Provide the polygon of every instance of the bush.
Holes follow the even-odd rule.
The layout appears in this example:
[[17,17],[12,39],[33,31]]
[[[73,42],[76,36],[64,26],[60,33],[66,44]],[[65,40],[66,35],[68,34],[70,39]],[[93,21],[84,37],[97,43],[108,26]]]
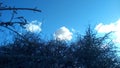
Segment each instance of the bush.
[[114,45],[113,43],[108,41],[107,39],[108,39],[109,34],[104,35],[106,36],[101,37],[97,37],[97,34],[92,31],[90,27],[86,30],[86,31],[85,35],[81,36],[81,35],[78,36],[77,41],[74,42],[69,45],[64,41],[50,40],[52,41],[45,42],[36,35],[29,33],[23,34],[26,40],[18,36],[15,37],[14,42],[15,43],[9,44],[5,46],[0,47],[1,52],[0,57],[0,67],[5,67],[9,68],[10,67],[14,68],[19,67],[26,68],[30,67],[28,68],[120,68],[119,63],[117,60],[116,55],[114,49]]

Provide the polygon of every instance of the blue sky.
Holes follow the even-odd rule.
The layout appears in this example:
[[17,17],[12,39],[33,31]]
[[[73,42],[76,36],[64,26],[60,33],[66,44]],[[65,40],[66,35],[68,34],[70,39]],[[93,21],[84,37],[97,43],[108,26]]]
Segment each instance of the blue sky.
[[[88,26],[89,24],[93,26],[93,28],[102,23],[104,27],[104,25],[109,25],[111,23],[116,23],[120,18],[120,0],[0,0],[5,4],[10,6],[21,7],[37,7],[37,8],[42,10],[42,12],[41,13],[37,13],[28,11],[21,12],[23,11],[19,11],[19,15],[25,16],[26,19],[30,22],[35,20],[42,23],[41,28],[43,34],[49,36],[53,35],[55,33],[56,35],[53,36],[57,36],[63,34],[65,35],[61,37],[66,37],[67,34],[63,33],[59,34],[61,32],[66,32],[70,34],[69,35],[73,35],[75,33],[73,32],[78,32],[83,33]],[[0,19],[5,20],[3,19],[7,20],[9,13],[7,13]],[[106,32],[102,32],[100,33],[104,33]],[[97,28],[96,31],[97,29],[99,33],[99,31]],[[71,36],[67,36],[69,37]],[[65,28],[65,31],[64,30]]]

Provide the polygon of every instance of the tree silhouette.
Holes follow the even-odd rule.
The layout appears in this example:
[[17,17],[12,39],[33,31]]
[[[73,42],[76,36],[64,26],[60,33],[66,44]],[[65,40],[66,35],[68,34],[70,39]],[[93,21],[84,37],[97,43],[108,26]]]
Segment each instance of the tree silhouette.
[[5,46],[1,46],[0,48],[1,52],[0,57],[0,66],[3,67],[9,66],[8,67],[12,66],[12,68],[21,67],[25,67],[25,68],[29,67],[34,68],[34,67],[39,68],[81,68],[79,67],[84,68],[120,68],[119,63],[117,59],[116,51],[114,49],[114,45],[112,42],[106,41],[108,39],[109,33],[102,37],[97,37],[97,36],[89,27],[87,30],[85,35],[78,37],[77,41],[74,42],[69,45],[65,42],[63,41],[51,40],[47,42],[44,42],[44,40],[42,40],[36,35],[29,33],[24,34],[23,36],[28,39],[29,39],[30,42],[34,42],[34,44],[29,44],[19,36],[16,37],[14,41],[14,43],[8,44]]
[[[33,33],[29,33],[20,34],[16,31],[8,27],[12,27],[13,24],[18,24],[23,27],[24,25],[28,23],[26,19],[23,17],[21,16],[17,17],[13,14],[17,14],[17,11],[20,10],[24,10],[41,12],[41,10],[34,9],[30,8],[19,8],[3,6],[0,3],[0,10],[5,11],[13,11],[12,16],[9,21],[5,22],[0,22],[0,26],[3,27],[4,27],[12,31],[17,34],[14,37],[13,43],[10,43],[3,46],[0,46],[0,68],[120,68],[119,62],[118,62],[115,48],[113,42],[108,40],[109,39],[109,35],[110,33],[105,34],[103,37],[98,37],[96,32],[95,34],[93,30],[92,30],[90,26],[87,29],[85,33],[85,35],[78,35],[77,39],[76,41],[69,44],[68,43],[64,41],[52,40],[46,42],[45,40]],[[12,19],[17,18],[19,20],[15,21]]]
[[79,37],[77,43],[76,41],[76,46],[78,47],[75,52],[74,55],[75,53],[75,57],[77,61],[75,62],[79,63],[77,65],[81,67],[90,68],[116,68],[117,58],[115,53],[116,51],[114,50],[113,52],[114,46],[112,42],[113,41],[107,42],[105,42],[108,37],[110,33],[109,33],[102,37],[97,37],[95,33],[93,33],[93,32],[90,27],[89,27],[86,32],[86,33],[83,37]]

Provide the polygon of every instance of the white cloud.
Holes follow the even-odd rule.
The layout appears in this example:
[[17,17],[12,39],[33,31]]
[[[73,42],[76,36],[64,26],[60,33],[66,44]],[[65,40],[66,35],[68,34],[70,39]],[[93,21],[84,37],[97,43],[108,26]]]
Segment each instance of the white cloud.
[[62,27],[55,32],[54,35],[55,39],[60,40],[71,40],[72,38],[72,32],[70,32],[70,30],[64,26]]
[[42,23],[37,21],[36,19],[35,21],[33,21],[30,23],[25,25],[27,31],[34,32],[41,32],[42,29],[41,28]]
[[120,43],[120,19],[115,22],[109,24],[105,24],[101,23],[96,26],[95,29],[96,31],[97,29],[98,33],[107,33],[113,31],[114,33],[112,35],[113,41],[117,43]]
[[96,31],[97,29],[99,33],[101,33],[105,32],[105,33],[109,32],[114,31],[114,29],[115,25],[113,23],[106,25],[105,25],[102,23],[101,23],[97,25],[95,29]]

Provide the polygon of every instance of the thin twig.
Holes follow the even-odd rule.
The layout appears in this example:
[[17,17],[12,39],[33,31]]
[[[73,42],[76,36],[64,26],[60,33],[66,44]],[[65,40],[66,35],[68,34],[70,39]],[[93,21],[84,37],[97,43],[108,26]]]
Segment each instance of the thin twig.
[[11,31],[15,33],[21,37],[26,41],[28,42],[29,41],[25,38],[23,38],[25,37],[21,35],[21,34],[14,30],[8,27],[4,26],[1,27],[4,27]]
[[19,33],[16,31],[6,26],[1,26],[5,28],[6,28],[11,31],[15,33],[19,36],[26,42],[30,45],[35,45],[35,44],[31,42]]
[[10,21],[11,23],[14,17],[14,11],[13,9],[12,15]]

